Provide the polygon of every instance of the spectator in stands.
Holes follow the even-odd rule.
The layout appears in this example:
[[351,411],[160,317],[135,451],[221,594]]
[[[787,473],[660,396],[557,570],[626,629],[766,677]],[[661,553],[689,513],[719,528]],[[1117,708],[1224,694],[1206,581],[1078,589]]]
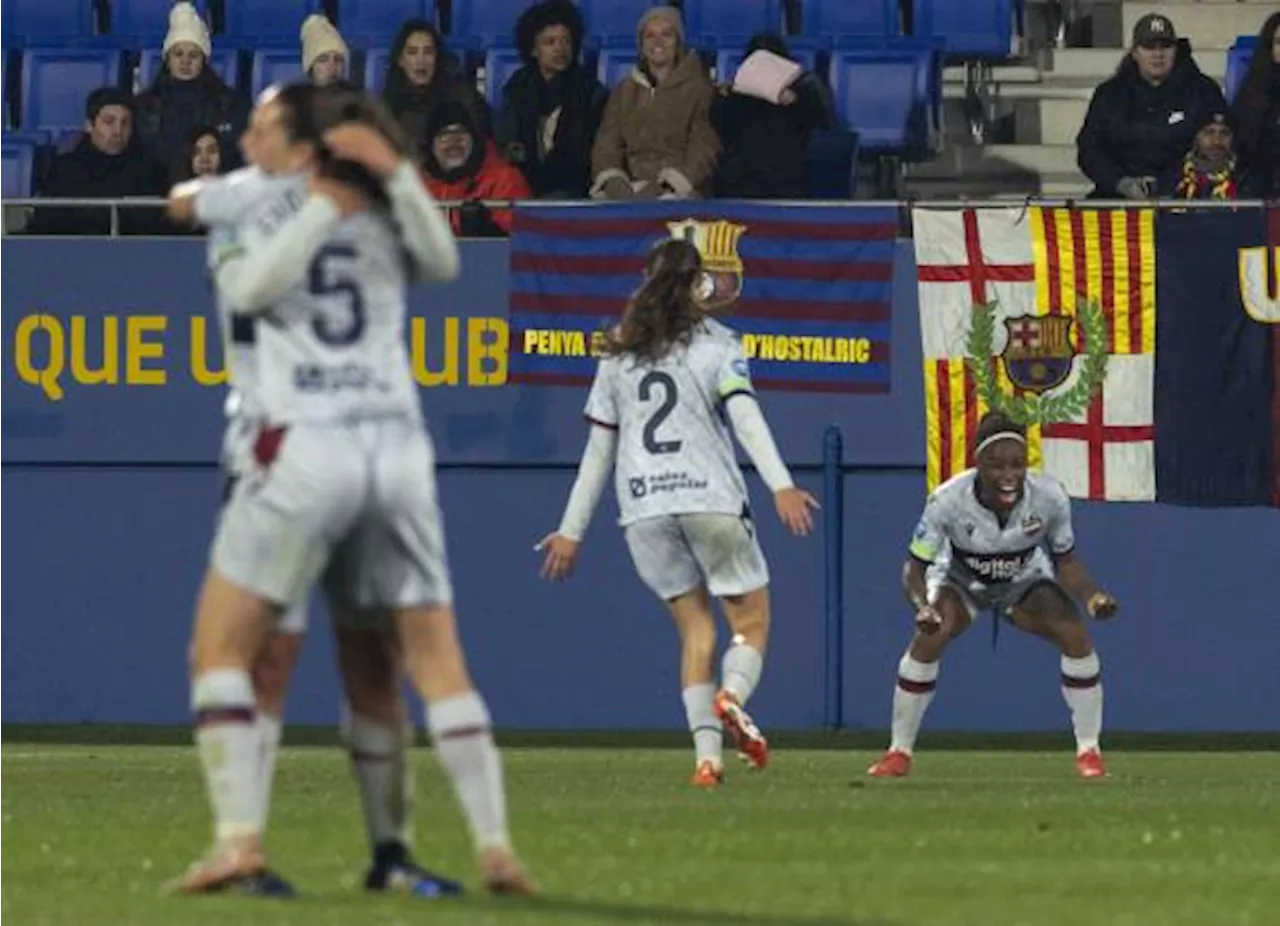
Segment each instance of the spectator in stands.
[[1280,11],[1268,17],[1259,35],[1259,41],[1246,76],[1238,91],[1234,104],[1234,115],[1238,130],[1238,151],[1255,182],[1257,195],[1272,198],[1280,198]]
[[[756,97],[734,92],[731,82],[724,84],[710,106],[711,121],[720,139],[721,153],[714,180],[714,194],[722,198],[769,199],[803,199],[810,195],[808,165],[805,155],[814,130],[831,128],[830,112],[819,81],[812,73],[803,73],[783,92],[778,104]],[[760,50],[788,59],[789,51],[781,38],[771,33],[753,37],[747,47],[748,56]]]
[[[133,102],[128,94],[116,88],[100,88],[87,97],[84,135],[71,151],[54,156],[40,189],[41,195],[53,198],[111,199],[163,196],[168,188],[165,168],[135,139],[133,128]],[[110,235],[110,214],[106,209],[37,208],[29,230],[36,234]],[[120,210],[120,231],[126,233],[152,233],[160,230],[160,210],[142,210],[126,208]]]
[[227,85],[208,65],[211,43],[208,28],[190,3],[181,2],[174,5],[169,15],[169,29],[163,42],[164,66],[149,90],[139,95],[135,101],[138,134],[154,155],[170,168],[174,177],[180,176],[190,135],[197,125],[211,125],[217,130],[224,149],[236,161],[235,146],[246,126],[250,107],[247,98]]
[[438,200],[464,200],[464,206],[451,210],[451,222],[456,235],[471,237],[498,237],[510,234],[512,220],[511,209],[489,209],[481,200],[514,200],[530,198],[530,189],[521,172],[502,158],[493,142],[485,138],[470,107],[458,101],[448,99],[433,108],[427,130],[430,141],[424,150],[428,189]]
[[709,192],[719,143],[710,120],[710,105],[715,92],[698,53],[685,49],[683,23],[678,11],[670,7],[653,7],[642,16],[636,29],[641,61],[629,76],[611,94],[592,153],[592,196],[609,199],[694,197]]
[[1250,192],[1243,174],[1239,169],[1234,149],[1234,134],[1225,106],[1199,129],[1192,146],[1175,170],[1166,175],[1159,184],[1158,193],[1163,196],[1185,199],[1203,199],[1232,200]]
[[401,125],[411,145],[419,151],[426,151],[431,138],[427,128],[436,107],[450,101],[460,103],[469,109],[472,124],[488,139],[492,134],[487,106],[473,83],[460,74],[447,52],[440,34],[434,25],[423,19],[409,19],[401,28],[394,42],[384,81],[383,98]]
[[591,147],[600,125],[607,96],[604,86],[579,61],[584,30],[581,14],[571,0],[545,0],[526,10],[517,21],[516,40],[525,65],[506,82],[497,129],[498,141],[508,159],[522,170],[535,197],[569,199],[586,197],[591,181]]
[[1077,139],[1079,167],[1095,183],[1093,197],[1142,199],[1155,195],[1158,179],[1175,169],[1188,151],[1199,128],[1225,104],[1216,82],[1202,73],[1192,59],[1189,43],[1178,41],[1172,21],[1158,13],[1140,17],[1133,30],[1132,48],[1113,77],[1097,87]]
[[219,135],[212,126],[198,126],[191,134],[183,163],[185,170],[177,179],[186,180],[201,177],[218,175],[226,172],[229,159]]
[[323,86],[346,78],[349,60],[349,49],[339,32],[327,18],[320,14],[311,14],[304,20],[300,32],[303,71],[314,85]]

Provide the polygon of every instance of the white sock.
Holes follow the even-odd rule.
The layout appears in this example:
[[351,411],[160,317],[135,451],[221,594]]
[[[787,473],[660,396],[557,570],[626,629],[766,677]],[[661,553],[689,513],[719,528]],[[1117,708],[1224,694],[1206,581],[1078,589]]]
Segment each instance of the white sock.
[[260,736],[255,721],[256,701],[249,673],[242,669],[217,669],[198,674],[192,684],[192,708],[195,715],[195,738],[215,823],[215,839],[220,842],[233,837],[260,834],[258,816],[262,801],[260,795]]
[[459,802],[469,823],[477,849],[508,848],[510,844],[501,758],[493,740],[489,712],[480,694],[474,690],[427,704],[427,723],[438,756],[452,782]]
[[260,798],[257,819],[259,831],[265,833],[270,808],[274,771],[282,734],[282,718],[261,710],[257,713],[256,724],[259,740],[259,776]]
[[1103,688],[1100,678],[1100,661],[1096,652],[1079,659],[1065,656],[1061,658],[1062,693],[1071,713],[1078,754],[1099,748],[1099,741],[1102,724]]
[[352,715],[345,726],[344,735],[361,799],[367,831],[371,846],[391,841],[402,842],[408,816],[405,800],[405,736],[402,724],[387,725],[361,715]]
[[745,643],[740,635],[735,635],[732,644],[723,656],[721,667],[721,687],[735,697],[739,704],[744,706],[758,684],[763,668],[763,656],[759,651]]
[[713,707],[715,688],[712,683],[699,683],[683,689],[682,696],[688,723],[694,741],[696,761],[710,760],[722,765],[723,735],[721,722],[716,715]]
[[898,668],[898,677],[893,698],[891,750],[912,754],[924,715],[934,695],[939,668],[939,662],[925,663],[915,660],[908,652],[903,655]]

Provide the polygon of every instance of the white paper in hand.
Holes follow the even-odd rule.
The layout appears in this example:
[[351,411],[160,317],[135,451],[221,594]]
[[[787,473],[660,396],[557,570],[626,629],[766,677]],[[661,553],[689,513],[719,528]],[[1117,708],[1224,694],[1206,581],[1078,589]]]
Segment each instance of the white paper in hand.
[[734,78],[732,88],[734,92],[762,99],[775,104],[779,103],[782,92],[789,87],[802,72],[802,67],[798,64],[766,50],[758,50],[749,55],[740,66]]

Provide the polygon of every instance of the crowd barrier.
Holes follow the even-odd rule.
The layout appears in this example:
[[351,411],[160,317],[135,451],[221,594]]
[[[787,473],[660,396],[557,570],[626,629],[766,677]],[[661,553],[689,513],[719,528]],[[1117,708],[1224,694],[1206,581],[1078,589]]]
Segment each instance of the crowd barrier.
[[[11,237],[5,239],[3,417],[4,721],[180,723],[187,718],[186,638],[220,493],[215,461],[221,433],[222,362],[199,239],[46,239]],[[635,577],[607,500],[600,508],[575,577],[564,586],[541,583],[531,543],[556,524],[586,435],[580,414],[586,389],[508,384],[510,263],[507,241],[465,241],[462,277],[451,285],[414,291],[410,335],[415,370],[440,456],[440,481],[463,636],[498,723],[507,728],[681,728],[675,630]],[[823,499],[822,531],[803,541],[783,535],[759,479],[749,480],[773,577],[775,630],[756,713],[770,728],[885,727],[897,660],[912,628],[897,578],[924,491],[923,395],[915,265],[910,240],[893,244],[889,393],[767,392],[766,411],[800,483]],[[1280,684],[1271,662],[1280,640],[1280,608],[1271,577],[1280,553],[1280,515],[1269,509],[1191,509],[1152,504],[1077,504],[1079,551],[1124,608],[1115,623],[1097,627],[1111,727],[1133,730],[1275,730]],[[1054,651],[1007,628],[995,639],[985,616],[947,656],[930,729],[1006,730],[1066,729]],[[307,648],[288,710],[294,723],[334,723],[339,699],[325,612],[316,604]]]

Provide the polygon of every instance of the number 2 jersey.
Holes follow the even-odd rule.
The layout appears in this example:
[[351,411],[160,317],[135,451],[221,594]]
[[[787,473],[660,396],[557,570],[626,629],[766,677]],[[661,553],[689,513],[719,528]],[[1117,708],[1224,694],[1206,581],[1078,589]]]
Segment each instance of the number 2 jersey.
[[585,409],[585,417],[594,424],[617,429],[619,435],[615,467],[615,483],[622,526],[661,515],[703,512],[741,515],[747,503],[747,492],[722,404],[734,394],[755,395],[738,334],[709,318],[697,328],[689,345],[677,345],[660,361],[645,363],[628,354],[601,358]]
[[[411,374],[404,335],[409,268],[390,214],[368,210],[340,219],[302,270],[300,277],[274,304],[250,316],[254,323],[252,358],[231,371],[237,390],[249,379],[253,405],[266,419],[281,423],[353,421],[389,415],[421,416],[418,393]],[[299,212],[309,196],[305,179],[294,177],[269,177],[250,167],[204,202],[197,195],[197,214],[216,229],[211,270],[236,272],[227,262],[249,259]],[[233,338],[245,319],[220,291],[218,300],[229,316]],[[214,222],[220,208],[228,221]]]
[[930,565],[930,574],[944,576],[972,593],[989,586],[1021,581],[1037,574],[1053,575],[1052,565],[1045,552],[1045,546],[1055,557],[1067,554],[1074,546],[1070,501],[1062,485],[1054,477],[1037,471],[1027,471],[1023,494],[1002,527],[994,512],[980,503],[977,493],[977,471],[969,468],[942,484],[929,497],[908,549],[914,558]]

